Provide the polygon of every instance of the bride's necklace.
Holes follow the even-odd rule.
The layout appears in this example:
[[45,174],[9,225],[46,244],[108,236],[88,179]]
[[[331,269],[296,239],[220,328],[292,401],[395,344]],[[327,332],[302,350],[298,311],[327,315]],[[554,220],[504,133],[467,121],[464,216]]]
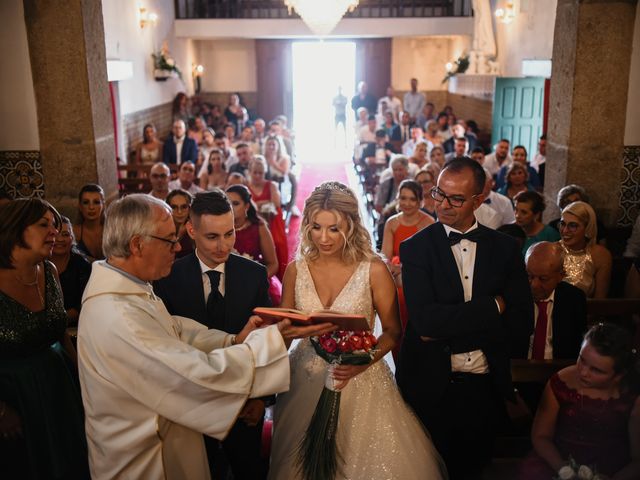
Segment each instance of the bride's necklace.
[[38,278],[39,274],[39,264],[36,264],[35,269],[35,279],[31,282],[26,282],[22,279],[16,274],[14,274],[15,278],[23,285],[29,287],[35,286],[39,299],[44,308],[44,298],[40,290]]

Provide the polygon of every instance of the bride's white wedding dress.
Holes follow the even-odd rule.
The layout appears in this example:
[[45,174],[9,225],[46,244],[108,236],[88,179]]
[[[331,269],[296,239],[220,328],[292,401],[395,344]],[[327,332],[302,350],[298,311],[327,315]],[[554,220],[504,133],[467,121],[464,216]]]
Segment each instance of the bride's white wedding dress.
[[[386,362],[381,360],[351,380],[342,391],[337,434],[338,449],[344,461],[336,478],[354,480],[434,480],[447,478],[446,468],[419,420],[404,402],[396,386],[394,378]],[[269,480],[291,480],[300,479],[296,455],[297,450],[312,416],[324,385],[327,363],[316,354],[308,339],[303,339],[290,354],[291,370],[291,383],[289,392],[278,395],[274,415],[274,429]],[[375,320],[369,278],[370,262],[361,262],[332,305],[330,310],[366,315],[372,328]],[[306,262],[301,260],[297,264],[297,276],[295,284],[295,308],[306,311],[323,309]]]

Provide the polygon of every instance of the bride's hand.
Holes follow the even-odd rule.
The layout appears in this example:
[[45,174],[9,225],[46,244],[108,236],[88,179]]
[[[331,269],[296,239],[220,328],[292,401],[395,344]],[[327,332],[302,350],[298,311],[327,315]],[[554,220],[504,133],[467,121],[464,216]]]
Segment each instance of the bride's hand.
[[335,386],[337,390],[341,390],[346,387],[351,378],[356,376],[364,371],[368,368],[370,364],[365,365],[338,365],[333,368],[333,377],[336,382]]

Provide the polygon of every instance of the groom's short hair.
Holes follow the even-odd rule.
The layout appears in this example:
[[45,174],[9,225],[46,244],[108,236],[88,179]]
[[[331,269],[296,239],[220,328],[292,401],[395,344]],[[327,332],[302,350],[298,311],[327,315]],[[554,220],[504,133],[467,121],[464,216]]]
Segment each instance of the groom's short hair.
[[203,215],[223,215],[233,210],[232,209],[230,202],[225,192],[218,188],[214,188],[210,191],[204,192],[196,194],[190,209],[190,219],[199,218]]
[[474,180],[474,185],[476,194],[480,194],[484,189],[486,179],[486,175],[483,167],[477,162],[468,157],[464,156],[465,157],[456,157],[445,163],[442,172],[449,171],[456,173],[460,173],[467,169],[471,170]]

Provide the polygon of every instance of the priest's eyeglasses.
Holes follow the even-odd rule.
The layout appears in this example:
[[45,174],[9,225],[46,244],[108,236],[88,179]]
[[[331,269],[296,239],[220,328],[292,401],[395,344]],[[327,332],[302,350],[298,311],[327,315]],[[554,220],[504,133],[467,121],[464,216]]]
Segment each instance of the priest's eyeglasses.
[[165,242],[171,245],[171,249],[175,248],[176,245],[179,244],[180,240],[178,239],[169,239],[153,235],[148,235],[148,237]]
[[[441,190],[437,187],[433,187],[430,192],[431,196],[436,202],[441,203],[447,200],[450,206],[456,208],[460,208],[464,203],[467,199],[461,196],[457,195],[453,195],[451,196],[447,195]],[[479,195],[474,195],[470,198],[474,198]]]

